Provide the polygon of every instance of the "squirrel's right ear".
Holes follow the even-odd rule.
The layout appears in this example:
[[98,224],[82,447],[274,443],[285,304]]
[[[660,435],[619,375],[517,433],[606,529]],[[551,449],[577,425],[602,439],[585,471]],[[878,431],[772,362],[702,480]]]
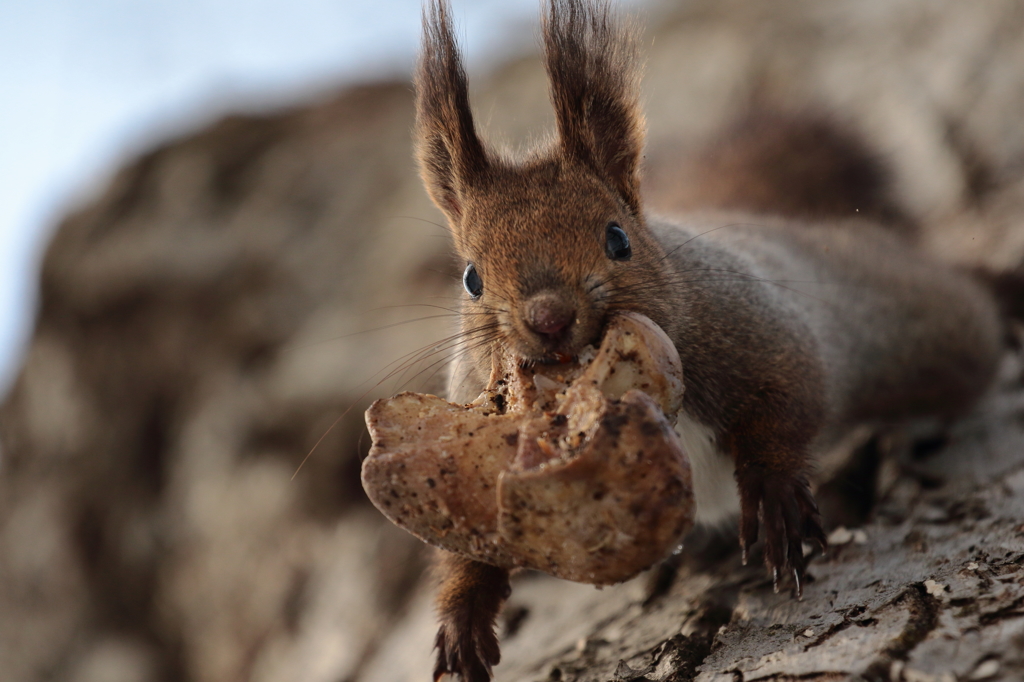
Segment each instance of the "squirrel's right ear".
[[447,0],[429,0],[423,12],[423,43],[415,80],[417,153],[421,174],[431,198],[455,224],[462,216],[466,191],[486,170],[489,162],[483,146],[476,133],[469,105],[467,79],[451,25],[450,10]]

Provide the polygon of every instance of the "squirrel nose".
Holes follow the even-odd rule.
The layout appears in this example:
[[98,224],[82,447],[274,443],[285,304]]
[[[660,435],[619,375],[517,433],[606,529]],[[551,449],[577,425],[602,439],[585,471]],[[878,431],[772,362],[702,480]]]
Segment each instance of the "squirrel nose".
[[556,337],[570,326],[574,320],[575,310],[566,302],[555,294],[544,293],[533,297],[527,303],[525,316],[527,325],[535,332],[541,335],[549,337]]

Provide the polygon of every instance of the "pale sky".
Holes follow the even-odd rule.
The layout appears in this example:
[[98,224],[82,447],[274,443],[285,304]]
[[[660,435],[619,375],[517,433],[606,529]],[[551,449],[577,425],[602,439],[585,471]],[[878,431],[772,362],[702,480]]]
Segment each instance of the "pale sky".
[[[0,397],[5,393],[20,361],[35,313],[38,262],[53,227],[69,207],[102,189],[109,174],[130,157],[171,135],[191,130],[227,111],[281,105],[345,83],[382,75],[407,73],[418,45],[420,0],[0,0]],[[453,0],[454,12],[472,64],[535,45],[539,0]]]

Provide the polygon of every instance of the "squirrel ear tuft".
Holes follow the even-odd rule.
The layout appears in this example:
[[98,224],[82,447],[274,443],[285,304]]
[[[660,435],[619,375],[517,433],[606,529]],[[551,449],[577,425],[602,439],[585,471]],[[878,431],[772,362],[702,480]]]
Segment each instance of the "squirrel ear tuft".
[[590,166],[615,188],[637,214],[640,210],[639,179],[639,162],[644,136],[644,122],[639,106],[639,80],[635,30],[618,24],[610,12],[607,0],[549,0],[543,30],[546,64],[562,150],[565,154]]
[[476,133],[469,104],[467,80],[457,42],[452,29],[448,0],[428,0],[423,12],[423,42],[415,79],[417,155],[422,176],[430,196],[455,225],[462,216],[465,190],[487,169],[489,159]]

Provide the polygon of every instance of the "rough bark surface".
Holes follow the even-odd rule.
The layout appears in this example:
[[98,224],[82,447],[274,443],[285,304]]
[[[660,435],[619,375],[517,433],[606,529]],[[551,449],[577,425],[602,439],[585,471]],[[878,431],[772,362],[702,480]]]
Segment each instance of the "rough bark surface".
[[[19,378],[0,408],[0,675],[12,681],[391,681],[428,679],[433,629],[426,549],[370,510],[357,484],[362,412],[372,398],[426,386],[450,352],[433,344],[450,333],[457,282],[440,219],[419,184],[410,156],[411,90],[405,82],[351,87],[326,101],[264,116],[237,116],[155,149],[125,168],[95,200],[63,221],[45,257],[37,329]],[[503,662],[495,671],[498,680],[908,680],[1024,680],[1024,391],[1020,359],[1009,352],[999,386],[970,417],[927,440],[890,432],[860,444],[861,475],[822,487],[830,518],[856,530],[835,530],[831,553],[813,560],[803,602],[774,594],[762,568],[741,568],[729,531],[690,539],[679,560],[627,584],[601,590],[531,574],[517,576],[502,627]],[[921,226],[921,247],[961,264],[1016,268],[1024,255],[1024,6],[1014,0],[865,0],[748,2],[740,0],[695,0],[675,9],[651,10],[647,37],[648,195],[652,208],[671,206],[684,179],[682,160],[752,103],[830,111],[863,133],[893,167],[900,207]],[[552,123],[542,68],[529,56],[474,81],[474,97],[488,136],[525,140]],[[299,462],[336,419],[337,423],[293,481]]]

